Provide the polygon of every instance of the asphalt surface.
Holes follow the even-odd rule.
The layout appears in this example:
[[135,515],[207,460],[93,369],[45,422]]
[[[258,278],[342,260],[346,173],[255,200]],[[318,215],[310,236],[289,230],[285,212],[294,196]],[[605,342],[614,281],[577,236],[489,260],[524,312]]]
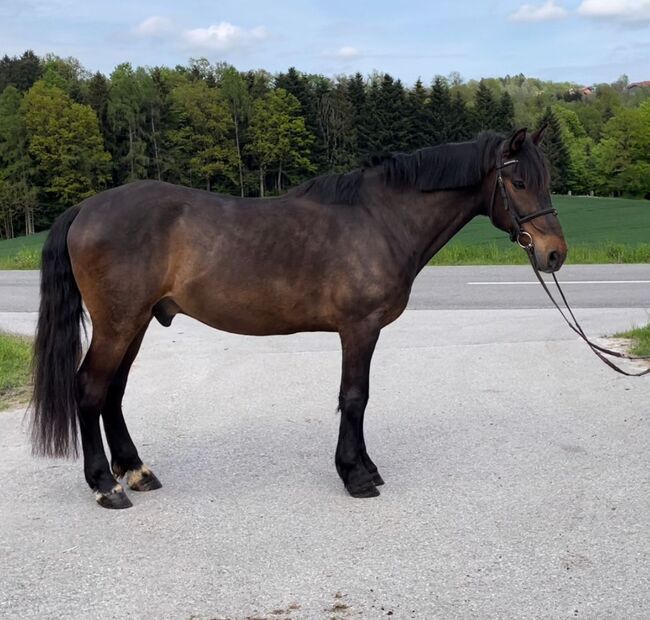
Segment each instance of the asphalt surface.
[[[134,367],[124,403],[127,421],[141,454],[165,485],[160,491],[129,495],[135,506],[127,511],[105,511],[95,505],[78,462],[36,460],[29,455],[22,410],[0,413],[0,618],[307,618],[650,618],[650,420],[648,379],[626,379],[605,368],[569,331],[531,284],[468,284],[532,279],[520,268],[427,268],[417,283],[409,311],[382,333],[373,363],[366,432],[368,448],[386,481],[379,498],[359,501],[346,496],[332,465],[339,418],[335,409],[340,367],[338,337],[330,333],[258,338],[226,335],[179,316],[168,330],[153,324]],[[563,268],[562,278],[602,283],[566,286],[588,333],[605,335],[649,319],[650,284],[604,284],[605,280],[650,280],[650,267]],[[0,328],[28,332],[34,328],[37,276],[0,273]]]
[[[529,266],[468,266],[425,268],[415,281],[408,309],[487,309],[550,308],[547,298]],[[562,268],[558,275],[561,283],[565,284],[573,306],[587,308],[610,307],[644,307],[650,304],[650,265],[570,265]],[[0,271],[0,312],[34,312],[38,310],[38,286],[39,276],[37,271]],[[549,276],[545,276],[548,282],[553,283]]]

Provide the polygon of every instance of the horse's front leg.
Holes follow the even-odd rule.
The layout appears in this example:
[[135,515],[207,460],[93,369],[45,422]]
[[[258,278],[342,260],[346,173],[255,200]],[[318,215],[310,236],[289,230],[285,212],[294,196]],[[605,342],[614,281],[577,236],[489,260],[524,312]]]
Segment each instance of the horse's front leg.
[[342,479],[348,492],[354,497],[373,497],[380,494],[375,485],[383,483],[373,463],[367,455],[363,432],[364,412],[369,398],[369,373],[371,360],[380,330],[373,325],[361,324],[347,327],[340,331],[343,357],[341,385],[339,396],[339,407],[341,415],[339,436],[335,459],[337,471]]

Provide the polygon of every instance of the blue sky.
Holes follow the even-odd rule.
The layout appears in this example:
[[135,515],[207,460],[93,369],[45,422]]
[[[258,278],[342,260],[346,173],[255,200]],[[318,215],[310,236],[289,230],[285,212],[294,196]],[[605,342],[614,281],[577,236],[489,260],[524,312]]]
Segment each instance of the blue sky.
[[650,80],[650,0],[493,0],[488,2],[403,0],[363,2],[332,0],[319,2],[307,0],[188,0],[173,2],[142,0],[0,0],[0,53],[18,54],[30,47],[35,52],[77,57],[88,69],[109,73],[116,64],[129,60],[136,65],[176,65],[196,56],[231,63],[240,69],[263,68],[275,73],[292,65],[303,71],[335,75],[343,73],[386,71],[410,84],[420,77],[427,83],[435,75],[457,71],[466,79],[520,73],[545,79],[576,81],[585,84],[616,79],[626,72],[631,81]]

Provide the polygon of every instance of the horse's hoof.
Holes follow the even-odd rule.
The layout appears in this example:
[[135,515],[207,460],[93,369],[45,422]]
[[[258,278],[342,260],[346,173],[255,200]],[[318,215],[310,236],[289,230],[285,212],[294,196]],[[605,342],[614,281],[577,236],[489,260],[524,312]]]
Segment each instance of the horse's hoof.
[[103,507],[109,509],[123,509],[132,507],[132,504],[121,485],[117,484],[112,490],[107,493],[102,493],[98,491],[95,494],[95,498],[98,504]]
[[372,480],[375,485],[378,486],[384,485],[384,481],[378,471],[374,471],[376,472],[371,473]]
[[142,465],[138,470],[131,470],[126,473],[126,478],[128,486],[134,491],[143,492],[154,490],[162,488],[162,484],[150,469],[146,465]]
[[361,487],[354,487],[346,486],[347,491],[352,497],[359,498],[367,498],[376,497],[380,495],[379,491],[373,483],[369,483]]

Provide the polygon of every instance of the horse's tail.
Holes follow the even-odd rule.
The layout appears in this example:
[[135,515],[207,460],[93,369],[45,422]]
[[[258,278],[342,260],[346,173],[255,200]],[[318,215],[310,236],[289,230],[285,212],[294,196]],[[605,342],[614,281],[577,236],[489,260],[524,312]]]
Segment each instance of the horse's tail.
[[67,236],[71,225],[79,212],[79,205],[66,210],[55,222],[44,245],[42,255],[39,316],[34,346],[33,369],[34,388],[32,402],[31,437],[33,453],[45,456],[60,457],[77,456],[77,405],[76,374],[82,351],[81,326],[84,316],[81,295],[74,277],[67,246]]

